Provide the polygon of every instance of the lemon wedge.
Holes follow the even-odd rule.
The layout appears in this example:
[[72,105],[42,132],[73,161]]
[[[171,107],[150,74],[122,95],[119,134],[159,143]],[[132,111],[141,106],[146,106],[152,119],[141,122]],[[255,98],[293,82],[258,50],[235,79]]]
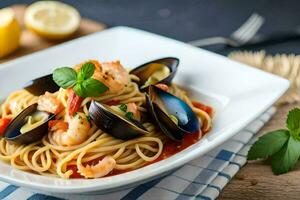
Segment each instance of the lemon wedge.
[[20,39],[21,33],[20,25],[16,19],[14,12],[11,8],[0,9],[0,58],[5,56],[11,53],[16,50],[19,46]]
[[80,22],[81,17],[78,11],[73,7],[69,5],[56,1],[39,1],[32,4],[26,9],[24,19],[26,27],[41,36],[50,39],[64,39],[70,36],[78,29]]

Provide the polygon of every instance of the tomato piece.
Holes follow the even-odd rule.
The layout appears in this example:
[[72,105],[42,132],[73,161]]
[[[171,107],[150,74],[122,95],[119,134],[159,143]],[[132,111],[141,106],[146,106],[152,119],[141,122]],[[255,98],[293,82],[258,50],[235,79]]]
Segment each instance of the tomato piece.
[[3,133],[4,134],[5,131],[7,127],[11,121],[11,119],[7,118],[2,118],[4,119],[0,119],[0,137]]
[[83,100],[83,98],[78,96],[74,91],[72,88],[69,93],[68,101],[67,103],[69,111],[69,115],[72,116],[78,111],[80,107]]
[[194,107],[195,107],[202,110],[208,114],[208,115],[212,117],[213,113],[213,108],[209,106],[207,106],[201,103],[194,101],[192,103]]
[[112,101],[108,101],[106,104],[110,106],[119,105],[120,103],[120,101],[118,100],[110,100]]
[[54,127],[57,129],[65,131],[67,131],[69,126],[68,123],[61,120],[50,120],[48,123],[48,127],[51,129]]

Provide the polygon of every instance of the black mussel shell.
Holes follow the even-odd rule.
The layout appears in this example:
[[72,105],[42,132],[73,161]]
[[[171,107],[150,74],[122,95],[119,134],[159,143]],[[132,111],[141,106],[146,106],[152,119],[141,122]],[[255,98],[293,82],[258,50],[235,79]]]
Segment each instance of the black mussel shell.
[[142,136],[149,133],[143,126],[141,123],[135,120],[130,120],[130,121],[121,116],[120,116],[113,111],[110,107],[95,101],[92,101],[92,102],[89,109],[89,113],[92,120],[96,125],[97,127],[111,135],[119,139],[126,140],[127,140],[141,136]]
[[27,117],[32,115],[37,112],[43,112],[37,110],[37,104],[33,104],[24,110],[16,117],[13,120],[9,125],[5,131],[4,134],[5,139],[11,141],[15,142],[19,144],[29,144],[41,140],[46,133],[47,135],[48,129],[48,121],[52,119],[55,116],[51,114],[50,113],[48,118],[44,123],[37,127],[27,132],[22,134],[20,131],[21,127],[25,125]]
[[170,119],[168,115],[164,112],[155,104],[154,105],[149,96],[149,95],[146,94],[146,100],[147,108],[154,122],[165,135],[171,139],[177,141],[181,141],[185,132],[181,129]]
[[[200,130],[201,126],[199,119],[189,106],[184,101],[177,97],[155,86],[149,86],[149,95],[146,94],[146,101],[147,107],[153,119],[156,123],[167,136],[172,139],[177,141],[182,139],[184,134],[190,134],[198,132]],[[170,114],[171,115],[177,118],[178,124],[177,124],[170,118]]]
[[53,81],[52,74],[50,74],[45,76],[44,76],[30,81],[25,84],[24,89],[36,96],[38,96],[42,95],[47,91],[51,93],[53,93],[59,90],[59,86]]
[[[174,57],[165,57],[167,58],[163,58],[151,61],[141,65],[130,71],[130,74],[133,74],[140,78],[140,80],[138,83],[139,87],[143,86],[150,76],[157,70],[159,66],[163,65],[168,67],[170,71],[170,74],[165,78],[159,81],[158,83],[163,83],[169,85],[174,77],[176,73],[178,65],[179,65],[179,59]],[[146,87],[142,89],[144,90],[149,87]]]

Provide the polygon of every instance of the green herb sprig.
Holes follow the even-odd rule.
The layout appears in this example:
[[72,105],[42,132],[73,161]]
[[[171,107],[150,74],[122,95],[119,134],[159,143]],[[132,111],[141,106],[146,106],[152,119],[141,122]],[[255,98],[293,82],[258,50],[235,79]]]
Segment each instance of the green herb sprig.
[[56,84],[61,87],[65,89],[74,87],[73,88],[74,92],[79,96],[83,98],[90,97],[97,97],[101,95],[103,93],[108,90],[108,87],[98,80],[92,78],[93,75],[95,71],[95,66],[93,63],[87,62],[81,68],[78,73],[72,68],[68,67],[63,67],[55,69],[53,73],[53,79]]
[[129,120],[133,120],[134,118],[134,114],[131,112],[127,112],[125,115],[125,117]]
[[285,173],[293,169],[297,162],[299,158],[300,154],[300,109],[295,108],[290,111],[289,112],[287,117],[286,124],[287,129],[282,129],[270,132],[264,135],[257,140],[251,148],[248,153],[248,160],[266,159],[270,159],[273,173],[277,175]]
[[124,112],[127,112],[127,105],[125,104],[121,104],[119,107],[120,110]]
[[134,119],[134,115],[133,112],[127,112],[128,108],[126,104],[121,104],[119,107],[119,109],[125,113],[125,117],[129,120],[133,120]]

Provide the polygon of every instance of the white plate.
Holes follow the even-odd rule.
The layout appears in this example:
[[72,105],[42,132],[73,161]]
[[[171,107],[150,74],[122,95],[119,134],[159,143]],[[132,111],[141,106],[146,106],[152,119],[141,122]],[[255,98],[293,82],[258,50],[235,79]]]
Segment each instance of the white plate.
[[7,164],[0,162],[0,179],[13,184],[47,192],[66,193],[99,192],[106,192],[116,190],[126,186],[132,186],[159,176],[188,162],[204,154],[227,140],[253,120],[274,103],[289,87],[289,82],[284,79],[230,60],[227,58],[204,50],[190,46],[184,43],[146,32],[126,27],[117,27],[65,43],[61,45],[20,58],[0,66],[0,99],[4,99],[11,91],[21,88],[24,83],[34,78],[50,73],[57,66],[70,66],[89,59],[97,59],[101,61],[108,61],[119,59],[125,66],[132,67],[154,59],[170,56],[178,57],[181,62],[174,82],[186,87],[192,93],[193,97],[212,106],[216,109],[216,116],[213,122],[213,129],[201,140],[187,149],[165,160],[131,172],[111,177],[92,180],[65,180],[58,178],[46,177],[16,170]]

